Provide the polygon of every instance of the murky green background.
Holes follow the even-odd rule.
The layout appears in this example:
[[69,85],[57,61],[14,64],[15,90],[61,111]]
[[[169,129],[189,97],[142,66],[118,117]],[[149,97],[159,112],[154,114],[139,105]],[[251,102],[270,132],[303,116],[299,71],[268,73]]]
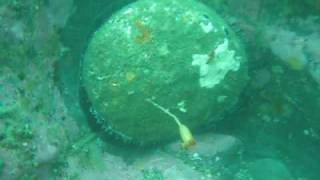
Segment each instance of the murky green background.
[[172,179],[273,180],[317,180],[320,176],[320,111],[320,2],[316,0],[271,0],[267,1],[233,0],[201,0],[204,4],[213,9],[226,21],[241,41],[248,57],[248,74],[250,79],[242,93],[238,102],[222,121],[216,122],[205,128],[195,131],[196,146],[187,151],[181,149],[179,139],[153,146],[143,147],[128,143],[123,143],[120,139],[101,133],[101,128],[95,122],[90,105],[80,86],[80,64],[92,33],[109,17],[115,12],[133,1],[125,0],[116,1],[106,0],[94,0],[90,1],[78,0],[0,0],[0,179],[106,179],[115,180],[129,179],[136,180]]

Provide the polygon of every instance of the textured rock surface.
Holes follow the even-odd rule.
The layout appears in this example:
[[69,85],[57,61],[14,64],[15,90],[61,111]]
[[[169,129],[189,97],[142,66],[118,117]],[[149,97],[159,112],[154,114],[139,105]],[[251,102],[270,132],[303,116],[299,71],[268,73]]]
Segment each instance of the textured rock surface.
[[247,80],[247,74],[246,59],[241,47],[236,38],[229,28],[217,14],[203,5],[192,0],[183,1],[177,0],[172,1],[166,0],[157,2],[142,0],[128,6],[113,15],[93,36],[86,52],[82,70],[84,87],[92,104],[97,120],[106,130],[120,135],[123,139],[141,143],[155,143],[160,141],[172,139],[178,136],[177,126],[171,117],[156,108],[146,100],[151,99],[177,116],[181,121],[192,129],[195,129],[208,124],[209,120],[216,121],[220,120],[225,112],[237,102],[238,96]]
[[[232,154],[236,154],[241,151],[242,147],[242,142],[238,139],[232,136],[219,134],[207,133],[208,134],[204,134],[195,136],[197,143],[194,147],[190,148],[187,152],[190,156],[196,153],[201,155],[202,156],[212,157],[220,154],[221,153]],[[166,149],[170,152],[178,152],[181,150],[181,146],[179,142],[175,142],[170,144],[166,146]]]
[[269,179],[276,180],[292,180],[292,177],[289,171],[285,165],[280,161],[275,160],[271,159],[261,159],[259,160],[258,160],[249,165],[249,172],[254,180],[271,180]]
[[[195,179],[248,180],[254,177],[270,179],[278,174],[288,175],[297,180],[319,180],[320,145],[319,120],[319,83],[317,73],[317,67],[319,43],[319,0],[302,1],[298,0],[286,1],[271,0],[267,1],[236,0],[201,0],[216,10],[232,27],[242,39],[248,53],[250,82],[241,96],[240,105],[222,121],[213,123],[212,132],[230,135],[208,134],[196,134],[197,145],[187,151],[180,150],[180,142],[174,142],[170,149],[158,146],[148,150],[144,146],[142,152],[129,145],[120,144],[110,139],[94,139],[97,135],[86,124],[87,120],[79,105],[79,73],[78,65],[84,50],[79,49],[87,44],[86,38],[111,14],[134,0],[99,1],[76,0],[73,5],[71,0],[29,0],[1,0],[0,5],[0,142],[0,179],[25,179],[29,180],[44,179],[122,179],[147,180],[164,179],[168,173],[171,179],[185,178],[185,174]],[[300,58],[291,58],[287,55],[302,55],[312,63],[304,65],[297,63]],[[202,54],[195,54],[198,60],[192,68],[200,70],[199,66],[207,57]],[[266,36],[268,32],[275,35],[269,42],[258,36]],[[66,27],[62,27],[74,8],[75,12]],[[63,38],[63,47],[60,40],[60,31],[69,31]],[[167,107],[183,121],[185,120],[171,107]],[[278,172],[268,176],[258,176],[273,171]],[[277,47],[288,51],[277,51],[273,49]],[[211,26],[205,26],[204,30],[209,30]],[[64,43],[67,36],[70,43]],[[56,61],[65,65],[57,66]],[[223,100],[223,96],[218,99]]]

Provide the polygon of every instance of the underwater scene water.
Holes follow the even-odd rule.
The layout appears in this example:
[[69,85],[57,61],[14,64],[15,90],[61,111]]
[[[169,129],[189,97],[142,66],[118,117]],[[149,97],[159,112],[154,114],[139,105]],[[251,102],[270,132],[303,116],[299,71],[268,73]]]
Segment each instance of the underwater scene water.
[[0,0],[0,180],[299,180],[320,180],[320,1],[314,0],[122,0]]

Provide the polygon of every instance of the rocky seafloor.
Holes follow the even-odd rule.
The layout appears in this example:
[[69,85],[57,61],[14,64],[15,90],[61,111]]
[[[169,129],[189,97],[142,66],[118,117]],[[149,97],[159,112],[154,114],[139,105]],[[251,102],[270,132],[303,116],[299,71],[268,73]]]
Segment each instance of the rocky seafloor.
[[75,60],[81,56],[74,53],[83,49],[82,44],[89,35],[90,29],[99,24],[101,19],[130,1],[109,2],[73,0],[33,0],[27,1],[17,0],[13,1],[3,0],[0,4],[0,179],[108,179],[112,180],[135,179],[153,180],[160,179],[170,179],[257,180],[315,180],[319,177],[320,157],[318,153],[320,149],[320,33],[320,5],[318,1],[265,1],[203,0],[208,6],[213,8],[227,21],[243,42],[248,55],[250,80],[234,110],[227,115],[224,120],[201,132],[195,132],[196,145],[187,151],[180,149],[179,141],[152,147],[144,148],[123,144],[111,138],[97,135],[88,124],[77,93],[77,85],[71,86],[65,85],[75,79],[61,78],[61,74],[77,74]]

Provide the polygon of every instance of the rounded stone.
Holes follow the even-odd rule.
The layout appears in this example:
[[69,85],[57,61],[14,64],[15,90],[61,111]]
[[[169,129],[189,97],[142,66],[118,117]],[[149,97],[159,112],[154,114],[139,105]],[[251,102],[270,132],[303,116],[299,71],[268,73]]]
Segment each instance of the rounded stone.
[[125,7],[111,17],[94,33],[86,51],[82,65],[82,84],[92,105],[93,112],[98,122],[105,131],[118,135],[125,140],[145,144],[150,144],[168,140],[178,138],[178,128],[173,118],[150,102],[151,100],[170,112],[193,131],[205,126],[211,123],[222,119],[224,114],[236,103],[239,95],[247,80],[247,69],[246,58],[242,48],[234,34],[222,19],[213,10],[194,0],[164,0],[158,1],[140,0]]

